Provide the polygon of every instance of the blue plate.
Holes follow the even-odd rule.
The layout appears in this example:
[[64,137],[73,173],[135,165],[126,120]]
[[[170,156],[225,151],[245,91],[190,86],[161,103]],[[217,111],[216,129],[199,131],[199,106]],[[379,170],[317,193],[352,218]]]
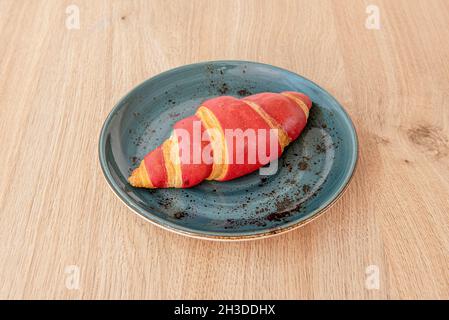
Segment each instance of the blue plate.
[[[277,67],[253,62],[239,61],[216,61],[189,65],[170,70],[145,81],[120,100],[106,119],[100,135],[99,148],[100,163],[107,181],[115,193],[127,206],[150,222],[175,232],[194,237],[219,240],[239,240],[261,238],[288,231],[305,224],[322,213],[341,195],[351,178],[357,162],[358,148],[356,133],[351,120],[338,102],[331,95],[314,83],[294,73]],[[193,114],[202,101],[220,95],[244,96],[261,92],[278,92],[283,91],[300,91],[308,95],[313,101],[309,122],[300,137],[285,149],[279,163],[279,169],[275,175],[262,176],[257,172],[229,182],[208,181],[189,189],[166,189],[150,190],[134,188],[128,184],[127,179],[131,171],[147,153],[162,143],[169,136],[174,122]]]

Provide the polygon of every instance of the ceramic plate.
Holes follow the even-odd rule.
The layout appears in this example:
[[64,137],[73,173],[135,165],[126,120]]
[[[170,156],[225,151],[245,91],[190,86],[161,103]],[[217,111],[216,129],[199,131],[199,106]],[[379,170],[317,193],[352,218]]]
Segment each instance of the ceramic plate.
[[[340,196],[350,180],[356,165],[358,150],[356,132],[350,119],[339,103],[327,92],[312,82],[292,72],[276,67],[259,63],[240,61],[217,61],[189,65],[170,70],[145,81],[120,100],[106,119],[100,135],[99,148],[100,163],[107,181],[118,197],[131,209],[149,221],[172,231],[195,237],[219,240],[240,240],[266,237],[296,228],[316,217],[326,209]],[[308,124],[299,138],[288,146],[280,159],[278,172],[273,176],[261,176],[258,171],[229,182],[208,181],[189,189],[166,189],[150,190],[134,188],[128,184],[127,179],[132,169],[136,167],[145,154],[160,145],[169,136],[174,122],[193,114],[202,101],[220,95],[229,95],[240,97],[261,92],[278,92],[283,91],[300,91],[308,95],[313,102]]]

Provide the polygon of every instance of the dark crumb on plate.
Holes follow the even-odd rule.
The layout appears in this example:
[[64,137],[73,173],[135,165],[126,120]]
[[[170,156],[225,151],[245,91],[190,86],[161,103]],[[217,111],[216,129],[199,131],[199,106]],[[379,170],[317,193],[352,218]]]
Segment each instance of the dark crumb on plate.
[[[172,208],[173,197],[166,197],[166,198],[162,198],[157,200],[157,203],[161,206],[166,209],[168,209]],[[152,189],[155,190],[157,189]]]
[[270,214],[266,216],[266,220],[271,221],[281,221],[282,219],[287,217],[290,216],[291,213],[288,211],[284,211],[286,212],[275,212]]
[[249,225],[253,225],[257,226],[262,227],[266,226],[266,222],[257,218],[253,219],[250,218],[250,219],[241,220],[229,219],[226,220],[226,225],[223,227],[226,229],[232,229],[240,227]]
[[307,162],[303,161],[301,161],[300,163],[299,161],[298,168],[303,171],[307,170],[309,166]]
[[320,153],[325,153],[326,151],[326,146],[324,142],[322,142],[316,145],[316,149],[317,153],[322,154]]
[[187,216],[187,214],[183,212],[177,212],[174,214],[174,218],[177,219],[181,219]]
[[248,96],[252,94],[250,91],[244,88],[245,89],[242,89],[238,91],[237,92],[239,96]]
[[276,209],[277,211],[266,216],[265,219],[269,221],[280,221],[287,217],[291,216],[292,213],[297,211],[300,209],[301,205],[294,202],[289,198],[288,197],[284,199],[276,202]]
[[218,89],[218,91],[219,93],[224,95],[225,94],[229,91],[229,87],[228,87],[227,83],[223,83]]
[[174,118],[176,118],[180,116],[180,113],[171,113],[170,112],[169,117],[173,119]]
[[260,179],[260,184],[259,182],[258,186],[261,187],[263,186],[267,183],[268,179],[267,177],[263,177]]
[[285,199],[279,200],[275,203],[277,211],[284,211],[292,205],[292,201],[287,197]]
[[304,184],[306,185],[303,185],[302,189],[304,193],[308,193],[310,190],[311,189],[309,185],[308,184]]
[[213,65],[208,65],[207,64],[206,69],[211,75],[212,73],[213,75],[214,71]]

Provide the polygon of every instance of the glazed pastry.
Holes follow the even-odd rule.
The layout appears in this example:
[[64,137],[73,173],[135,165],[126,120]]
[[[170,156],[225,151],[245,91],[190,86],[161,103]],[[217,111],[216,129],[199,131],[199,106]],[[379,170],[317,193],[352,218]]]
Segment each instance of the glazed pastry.
[[163,144],[147,154],[129,178],[129,182],[133,187],[154,188],[186,188],[194,186],[206,180],[228,181],[252,172],[278,158],[286,146],[297,138],[306,125],[312,103],[306,95],[296,92],[283,92],[281,93],[260,93],[240,99],[229,96],[222,96],[205,101],[197,110],[195,114],[177,122],[171,135]]

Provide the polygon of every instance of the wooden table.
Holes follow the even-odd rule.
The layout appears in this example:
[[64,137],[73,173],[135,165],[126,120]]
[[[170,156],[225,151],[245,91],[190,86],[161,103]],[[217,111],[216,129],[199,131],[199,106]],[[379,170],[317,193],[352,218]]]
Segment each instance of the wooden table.
[[[444,298],[449,299],[449,33],[449,1],[262,1],[258,0],[226,1],[53,1],[0,0],[0,141],[2,158],[0,167],[0,298],[273,298]],[[219,59],[254,60],[290,69],[322,85],[345,106],[357,127],[360,143],[360,162],[355,176],[345,195],[323,216],[302,228],[277,237],[253,242],[221,243],[196,240],[170,233],[147,223],[124,206],[109,189],[102,175],[97,154],[99,132],[104,120],[118,99],[143,80],[173,67],[200,61]],[[79,8],[79,29],[75,19]]]

